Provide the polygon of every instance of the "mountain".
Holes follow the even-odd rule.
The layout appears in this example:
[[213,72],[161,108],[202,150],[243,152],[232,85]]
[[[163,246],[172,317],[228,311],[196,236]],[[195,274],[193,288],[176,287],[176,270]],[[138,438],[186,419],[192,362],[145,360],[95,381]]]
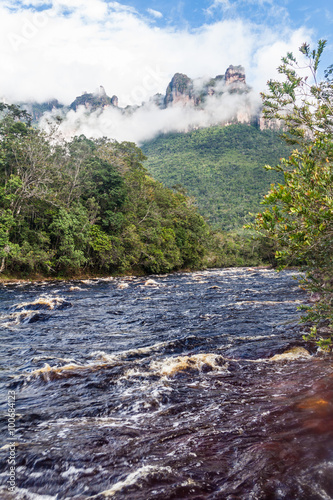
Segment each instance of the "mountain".
[[[69,106],[63,105],[55,99],[41,103],[32,102],[28,103],[21,103],[22,107],[32,114],[34,121],[38,122],[46,112],[56,112],[65,120],[69,111],[77,112],[83,109],[86,114],[97,112],[100,116],[104,111],[115,109],[122,115],[129,117],[139,111],[151,112],[152,108],[162,111],[171,108],[186,108],[197,112],[192,117],[186,128],[196,128],[213,124],[226,125],[232,123],[260,123],[260,113],[258,96],[254,96],[253,92],[246,82],[245,69],[241,66],[234,66],[230,65],[223,75],[218,75],[212,78],[203,78],[191,79],[187,75],[180,73],[175,74],[168,85],[164,94],[156,94],[141,105],[119,107],[118,98],[115,94],[110,98],[102,86],[94,93],[85,92],[77,97]],[[209,118],[204,119],[203,115]]]
[[271,170],[267,171],[264,168],[265,164],[274,165],[278,164],[281,157],[289,156],[290,148],[280,138],[277,132],[270,130],[261,130],[254,126],[241,124],[225,127],[216,126],[192,131],[185,133],[172,133],[158,137],[143,144],[141,148],[147,157],[145,165],[152,177],[169,187],[183,186],[189,195],[194,196],[200,213],[217,229],[231,230],[240,228],[252,219],[248,212],[257,213],[260,209],[260,202],[273,182],[284,182],[281,174]]
[[118,97],[114,95],[113,97],[108,97],[103,86],[100,86],[98,92],[94,93],[89,93],[85,92],[84,94],[77,97],[71,104],[69,108],[72,110],[76,111],[79,106],[84,106],[92,112],[100,109],[104,109],[110,106],[118,107]]
[[100,86],[97,92],[93,93],[89,93],[85,92],[81,95],[75,98],[75,99],[68,107],[61,103],[57,99],[53,99],[41,103],[35,102],[23,102],[19,103],[22,108],[27,110],[31,114],[34,123],[38,123],[45,113],[57,111],[59,114],[64,116],[68,111],[72,110],[77,111],[80,106],[84,106],[88,112],[92,112],[105,109],[111,106],[114,107],[118,107],[118,100],[117,96],[109,97],[106,93],[104,87]]
[[224,93],[236,92],[240,94],[251,90],[246,84],[245,71],[242,66],[233,66],[229,66],[224,75],[219,75],[214,78],[206,80],[199,79],[195,80],[190,79],[186,74],[176,73],[167,87],[163,103],[165,108],[177,104],[199,106],[208,98],[213,95],[220,96]]
[[[105,136],[119,140],[117,133],[124,134],[120,139],[138,142],[147,156],[146,167],[154,178],[169,187],[180,185],[196,198],[199,210],[211,224],[220,229],[229,230],[240,228],[250,220],[249,212],[255,213],[260,210],[260,202],[272,182],[283,180],[277,172],[264,170],[264,164],[276,165],[281,157],[289,155],[289,149],[279,137],[277,132],[268,129],[260,114],[258,98],[247,84],[243,66],[229,66],[224,73],[211,78],[192,79],[182,73],[176,73],[167,86],[165,94],[156,94],[140,106],[119,107],[117,96],[109,97],[101,85],[96,92],[79,95],[67,108],[54,99],[42,104],[30,103],[28,109],[36,121],[47,111],[57,112],[63,119],[69,137],[82,134],[93,137],[96,130]],[[151,130],[147,136],[145,127]]]
[[46,112],[51,112],[55,110],[61,111],[67,108],[56,99],[51,100],[40,103],[36,102],[19,103],[22,108],[29,112],[32,117],[34,123],[38,123],[39,121]]

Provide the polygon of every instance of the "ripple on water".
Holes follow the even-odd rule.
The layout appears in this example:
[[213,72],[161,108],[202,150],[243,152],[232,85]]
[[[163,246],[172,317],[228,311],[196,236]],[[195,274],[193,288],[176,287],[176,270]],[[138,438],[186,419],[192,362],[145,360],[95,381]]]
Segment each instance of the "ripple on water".
[[[182,498],[203,499],[318,499],[333,498],[333,369],[330,360],[305,352],[306,346],[296,325],[299,315],[297,308],[306,295],[296,288],[291,272],[276,273],[266,269],[243,268],[215,270],[140,278],[124,278],[2,287],[0,306],[3,346],[0,365],[7,367],[2,372],[2,394],[17,390],[17,489],[15,500],[107,498],[138,500]],[[5,488],[8,449],[0,448],[0,497],[11,498]],[[28,323],[19,314],[44,314],[48,319]],[[6,419],[0,420],[6,434]]]

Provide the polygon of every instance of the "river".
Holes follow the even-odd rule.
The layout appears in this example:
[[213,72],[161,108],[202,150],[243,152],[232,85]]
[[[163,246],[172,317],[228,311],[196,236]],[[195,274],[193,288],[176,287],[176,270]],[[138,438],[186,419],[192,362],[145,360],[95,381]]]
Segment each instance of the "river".
[[[116,278],[75,281],[6,284],[0,286],[1,386],[0,498],[6,500],[115,499],[144,500],[191,499],[196,500],[333,499],[333,368],[330,359],[312,352],[310,357],[302,348],[309,349],[300,332],[298,306],[306,300],[305,292],[299,289],[291,271],[277,272],[268,269],[238,268],[137,278]],[[15,396],[15,434],[8,434],[7,394]],[[11,474],[17,489],[9,491],[9,458],[15,456],[15,467]],[[288,359],[273,356],[299,346],[299,354],[290,354]]]

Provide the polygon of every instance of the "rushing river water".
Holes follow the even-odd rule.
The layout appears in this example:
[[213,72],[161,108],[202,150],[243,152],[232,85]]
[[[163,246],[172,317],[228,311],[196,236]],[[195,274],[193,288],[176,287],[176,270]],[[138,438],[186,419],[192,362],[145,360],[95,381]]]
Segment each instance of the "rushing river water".
[[[271,357],[296,346],[306,347],[297,324],[299,313],[296,307],[307,299],[289,271],[277,274],[273,270],[241,268],[142,278],[9,285],[0,287],[0,315],[1,343],[0,374],[2,442],[0,446],[0,499],[127,499],[131,500],[202,499],[333,499],[333,367],[329,359],[315,355],[286,360]],[[13,447],[8,435],[7,391],[16,391],[15,467],[16,491],[8,491],[9,451]]]

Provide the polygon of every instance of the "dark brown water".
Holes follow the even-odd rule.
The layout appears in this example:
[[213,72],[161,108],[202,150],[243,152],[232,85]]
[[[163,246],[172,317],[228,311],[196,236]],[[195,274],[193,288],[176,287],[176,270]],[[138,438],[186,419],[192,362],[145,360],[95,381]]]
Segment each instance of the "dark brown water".
[[[0,362],[1,394],[0,499],[127,499],[131,500],[202,499],[333,499],[333,370],[331,361],[318,355],[290,360],[268,360],[274,355],[296,346],[307,348],[299,331],[297,306],[306,299],[289,271],[278,274],[271,270],[227,269],[188,274],[178,274],[147,279],[120,279],[26,285],[10,285],[0,288],[1,357]],[[7,391],[16,392],[16,492],[8,492],[8,462]]]

